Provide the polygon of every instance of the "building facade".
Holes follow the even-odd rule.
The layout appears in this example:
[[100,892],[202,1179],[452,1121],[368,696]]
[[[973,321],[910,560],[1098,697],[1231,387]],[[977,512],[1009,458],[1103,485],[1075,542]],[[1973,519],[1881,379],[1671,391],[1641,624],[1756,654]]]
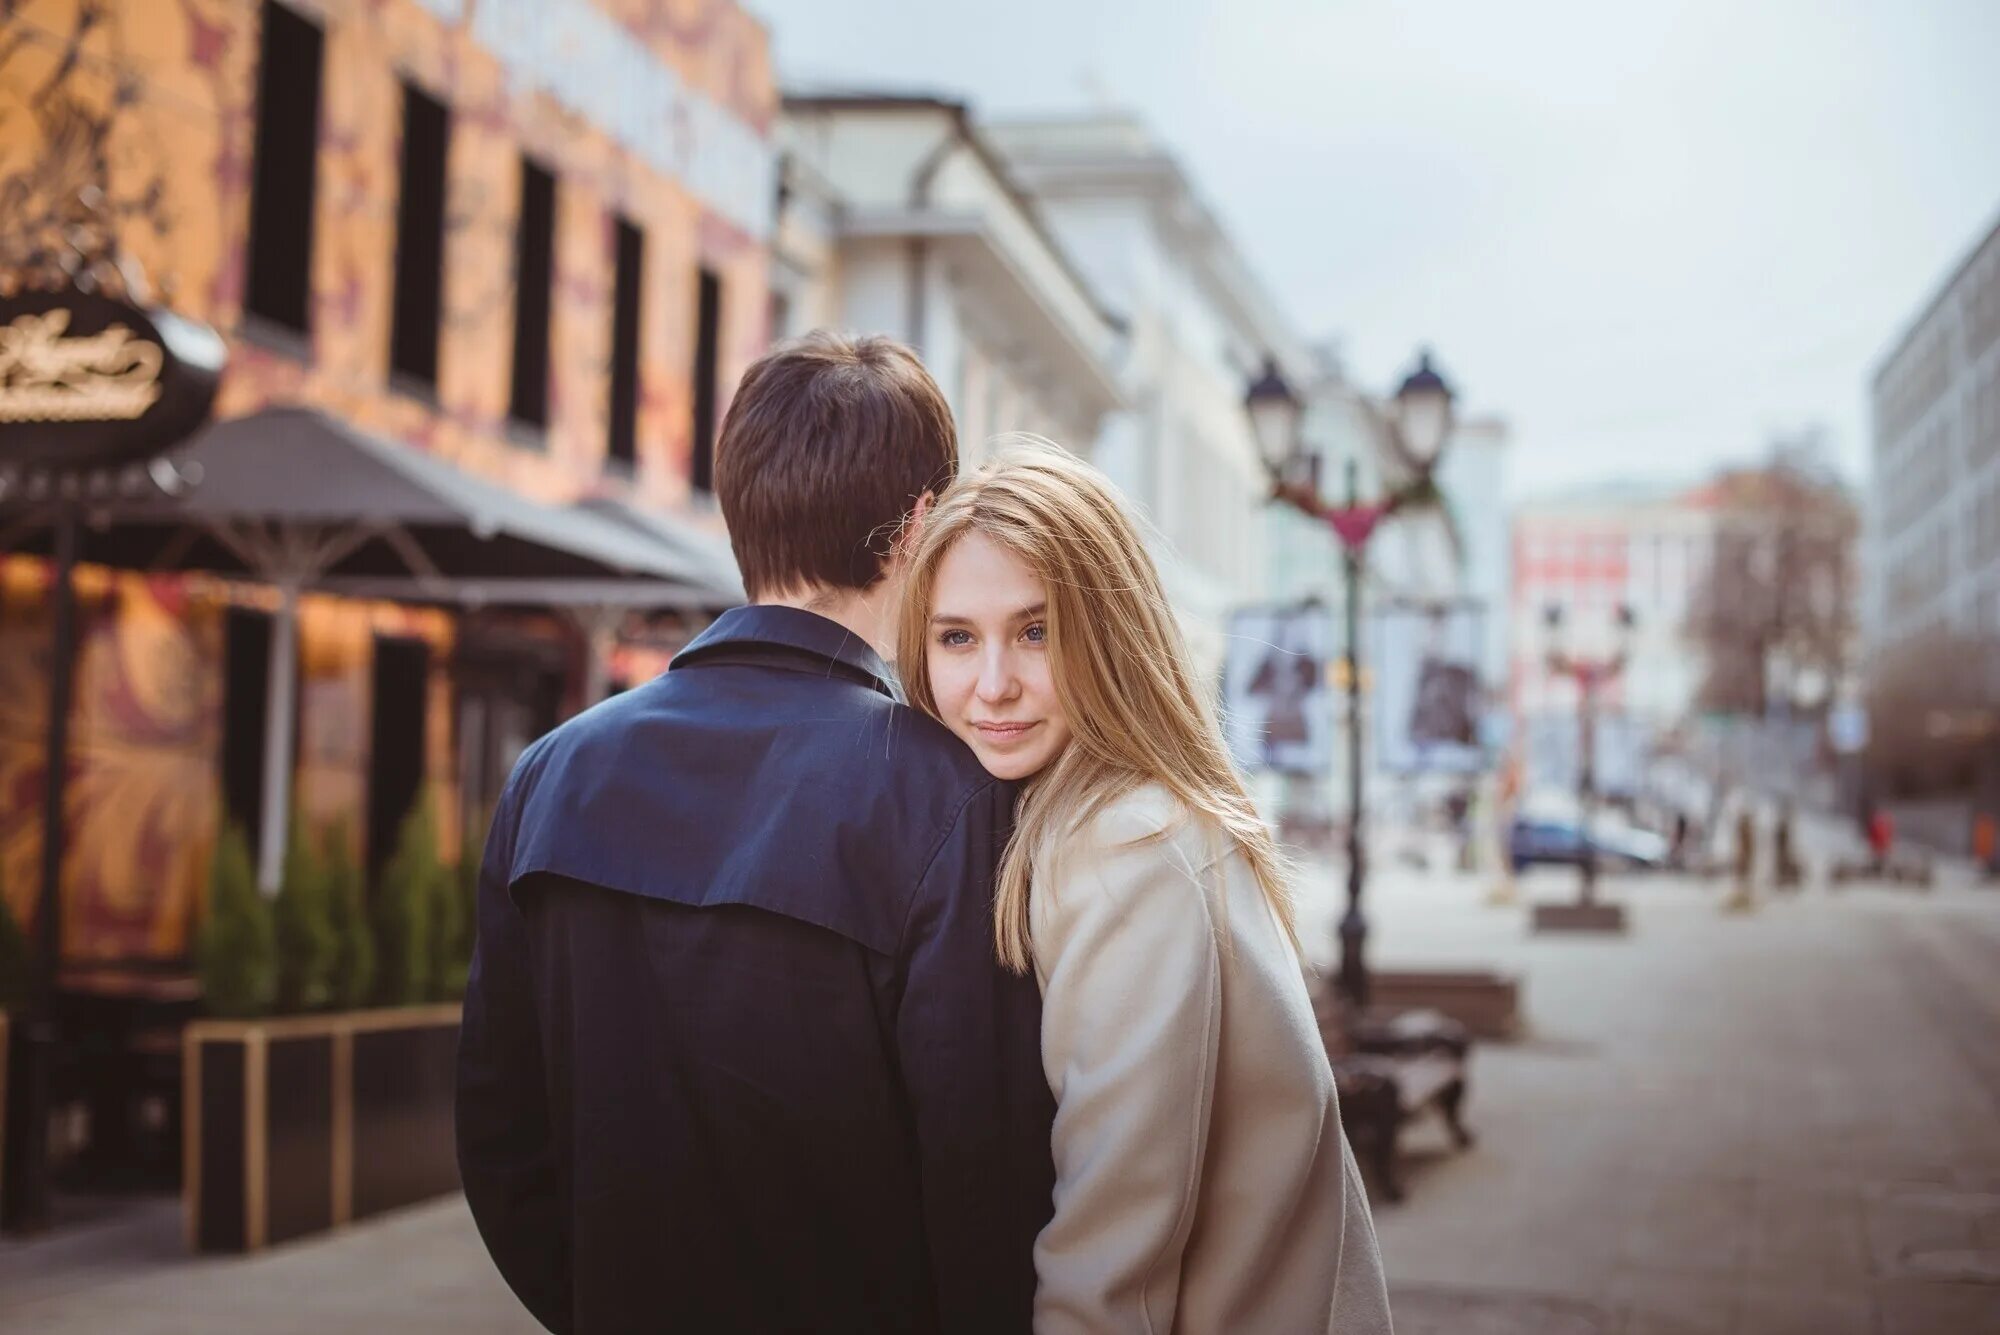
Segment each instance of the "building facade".
[[1872,423],[1870,508],[1867,513],[1865,639],[1871,659],[1896,645],[1940,637],[1983,639],[2000,636],[2000,225],[1996,223],[1923,308],[1879,365],[1871,386]]
[[962,466],[975,468],[1007,433],[1032,433],[1083,450],[1125,399],[1115,377],[1120,327],[1010,178],[984,133],[961,103],[926,97],[844,94],[787,96],[780,130],[784,154],[774,264],[773,331],[783,336],[823,327],[894,337],[916,348],[948,397],[960,433]]
[[[31,0],[10,8],[0,62],[0,196],[9,200],[0,275],[16,268],[35,233],[62,227],[84,186],[167,305],[222,332],[231,352],[216,411],[228,417],[302,404],[548,503],[601,495],[719,532],[707,492],[714,430],[739,371],[765,347],[775,99],[765,31],[739,7],[565,0]],[[141,577],[85,568],[78,578],[82,612],[62,936],[70,960],[175,961],[185,957],[213,835],[225,817],[256,830],[270,591],[200,578]],[[378,863],[405,811],[433,801],[447,850],[492,798],[519,748],[579,702],[582,651],[575,628],[554,615],[459,615],[390,603],[310,596],[301,607],[296,795],[311,825],[343,821]],[[36,902],[48,624],[42,563],[14,556],[0,564],[0,793],[0,880],[19,918]],[[634,646],[626,671],[658,661]]]
[[[1625,669],[1600,692],[1600,770],[1606,791],[1627,790],[1638,781],[1637,767],[1650,743],[1682,724],[1693,711],[1702,682],[1705,660],[1686,634],[1687,617],[1708,575],[1716,534],[1716,514],[1698,492],[1620,489],[1526,503],[1513,516],[1512,591],[1508,606],[1512,708],[1530,781],[1563,786],[1574,780],[1578,686],[1548,666],[1551,648],[1586,658],[1604,658],[1625,645]],[[1632,629],[1621,637],[1617,622],[1620,607],[1632,611]],[[1545,619],[1552,608],[1560,613],[1560,627],[1552,631]]]

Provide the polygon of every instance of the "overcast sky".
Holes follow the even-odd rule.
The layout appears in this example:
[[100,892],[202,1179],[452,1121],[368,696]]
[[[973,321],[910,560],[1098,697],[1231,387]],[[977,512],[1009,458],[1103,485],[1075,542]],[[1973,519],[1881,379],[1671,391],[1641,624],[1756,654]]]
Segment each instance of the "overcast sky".
[[1419,342],[1431,342],[1471,410],[1502,413],[1514,426],[1511,490],[1515,495],[1610,478],[1689,478],[1726,459],[1756,456],[1771,433],[1824,422],[1837,461],[1859,477],[1867,461],[1866,383],[1880,355],[2000,213],[2000,0],[1134,0],[746,0],[771,25],[782,78],[963,95],[985,116],[1114,105],[1139,112],[1174,149],[1253,266],[1307,336],[1339,335],[1356,377],[1392,389]]

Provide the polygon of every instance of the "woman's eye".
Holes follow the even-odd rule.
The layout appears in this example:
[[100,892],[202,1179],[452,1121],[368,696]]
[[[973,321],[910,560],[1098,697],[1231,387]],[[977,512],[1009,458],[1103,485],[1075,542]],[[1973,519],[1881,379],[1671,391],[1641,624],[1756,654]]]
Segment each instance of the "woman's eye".
[[938,642],[941,646],[952,648],[964,647],[970,643],[971,637],[967,631],[960,629],[949,629],[939,633]]
[[1042,644],[1046,642],[1046,627],[1041,623],[1033,623],[1024,630],[1023,636],[1030,644]]

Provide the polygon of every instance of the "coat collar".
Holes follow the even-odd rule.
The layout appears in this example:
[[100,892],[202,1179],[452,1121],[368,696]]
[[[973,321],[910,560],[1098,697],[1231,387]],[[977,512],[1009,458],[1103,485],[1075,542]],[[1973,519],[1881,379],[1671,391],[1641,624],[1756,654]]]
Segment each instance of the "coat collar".
[[760,649],[788,650],[846,668],[848,672],[892,699],[901,699],[898,683],[890,668],[862,638],[832,620],[804,610],[776,605],[748,605],[727,610],[672,659],[672,669],[708,659],[754,657]]

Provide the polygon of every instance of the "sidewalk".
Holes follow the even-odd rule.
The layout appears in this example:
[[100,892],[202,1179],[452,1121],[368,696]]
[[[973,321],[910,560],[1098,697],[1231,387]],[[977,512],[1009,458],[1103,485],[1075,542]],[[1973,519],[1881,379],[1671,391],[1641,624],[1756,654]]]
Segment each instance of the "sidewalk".
[[[1532,1331],[1616,1335],[1963,1335],[2000,1329],[2000,894],[1978,891],[1813,890],[1737,919],[1716,912],[1724,888],[1678,879],[1610,883],[1633,918],[1628,938],[1529,938],[1523,909],[1488,909],[1471,880],[1385,873],[1376,882],[1374,958],[1381,964],[1486,961],[1521,973],[1529,1031],[1521,1042],[1478,1049],[1467,1112],[1480,1144],[1457,1155],[1435,1127],[1411,1141],[1436,1153],[1410,1173],[1410,1201],[1377,1212],[1401,1333]],[[1574,881],[1552,872],[1523,884],[1527,897],[1568,898]]]
[[[1812,891],[1738,919],[1717,913],[1721,889],[1677,880],[1609,884],[1632,908],[1627,939],[1529,939],[1525,908],[1489,909],[1472,879],[1383,869],[1372,884],[1373,954],[1378,963],[1486,962],[1522,972],[1531,1033],[1518,1043],[1478,1048],[1467,1111],[1479,1145],[1455,1153],[1435,1126],[1411,1132],[1410,1200],[1377,1213],[1401,1335],[1964,1335],[2000,1329],[2000,892]],[[523,1332],[535,1330],[490,1269],[461,1201],[453,1199],[251,1259],[189,1260],[179,1250],[178,1209],[164,1201],[112,1225],[29,1246],[0,1245],[0,1332],[119,1332],[123,1335],[304,1335],[308,1332]],[[1317,878],[1304,906],[1308,941],[1330,942],[1337,877]],[[1531,896],[1566,897],[1570,880],[1554,875],[1523,886]]]

